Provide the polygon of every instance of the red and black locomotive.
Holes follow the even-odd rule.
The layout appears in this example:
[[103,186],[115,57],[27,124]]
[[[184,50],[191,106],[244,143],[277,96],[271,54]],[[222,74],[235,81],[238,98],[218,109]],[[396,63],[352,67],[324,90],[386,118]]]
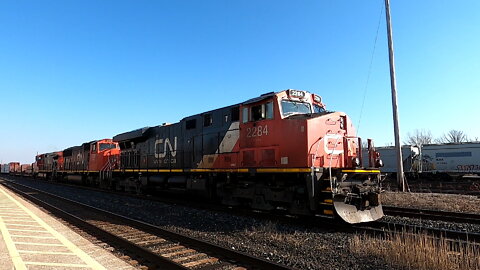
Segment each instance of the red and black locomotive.
[[[289,89],[275,93],[268,93],[242,103],[187,117],[177,123],[139,129],[114,136],[112,141],[98,141],[85,144],[76,149],[66,149],[60,154],[50,155],[57,160],[50,163],[57,165],[38,171],[48,178],[55,169],[55,179],[75,179],[98,184],[102,186],[128,190],[156,189],[182,191],[218,200],[227,205],[244,206],[264,210],[283,210],[297,214],[337,215],[349,223],[355,223],[375,220],[383,216],[379,198],[381,176],[378,168],[382,163],[369,140],[368,157],[362,158],[361,140],[357,136],[351,120],[345,113],[327,111],[320,96],[303,91]],[[101,150],[101,143],[109,143],[109,148]]]

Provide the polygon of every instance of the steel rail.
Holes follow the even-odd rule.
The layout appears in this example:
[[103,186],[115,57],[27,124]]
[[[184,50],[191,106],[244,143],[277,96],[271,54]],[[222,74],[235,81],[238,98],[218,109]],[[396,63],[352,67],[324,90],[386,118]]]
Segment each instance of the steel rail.
[[[99,188],[95,187],[72,184],[61,182],[53,182],[41,180],[42,183],[55,186],[59,186],[103,193],[144,200],[172,205],[179,205],[191,208],[204,210],[215,211],[246,217],[252,217],[264,220],[269,220],[280,221],[291,224],[300,225],[308,227],[320,227],[331,228],[332,224],[334,224],[336,220],[333,216],[319,215],[315,216],[306,216],[281,213],[274,213],[262,210],[243,208],[239,208],[225,205],[221,205],[191,197],[187,198],[184,196],[176,197],[169,193],[165,193],[153,195],[138,194]],[[16,183],[14,178],[0,177],[0,179],[10,180]],[[23,178],[20,180],[33,181],[32,178]],[[309,223],[315,224],[311,226]]]
[[114,243],[125,249],[130,251],[145,259],[151,264],[168,269],[190,269],[158,255],[142,247],[140,247],[122,238],[101,229],[59,208],[37,198],[33,195],[19,190],[11,185],[17,185],[68,203],[77,205],[96,213],[109,217],[123,220],[132,227],[140,229],[144,231],[173,241],[177,241],[184,245],[204,252],[212,256],[224,258],[230,261],[235,261],[235,264],[246,266],[250,269],[292,270],[294,268],[279,264],[238,251],[236,251],[211,243],[158,227],[151,224],[120,215],[94,207],[34,188],[7,180],[8,184],[2,183],[6,187],[14,190],[18,193],[51,212],[63,218],[68,222],[78,224],[93,234],[108,240],[109,243]]
[[[161,257],[154,253],[130,242],[109,232],[87,222],[80,218],[46,202],[37,198],[31,193],[24,192],[10,185],[11,183],[7,185],[2,182],[2,185],[46,210],[70,224],[73,224],[90,234],[109,243],[126,250],[130,253],[134,254],[146,260],[151,264],[159,267],[160,268],[164,267],[168,269],[174,269],[183,270],[188,269],[179,264]],[[41,193],[41,191],[22,185],[23,186]],[[14,185],[20,185],[19,183]]]
[[464,213],[447,211],[435,210],[424,209],[412,208],[408,208],[388,206],[383,206],[383,210],[386,215],[395,216],[399,216],[416,218],[434,220],[454,222],[461,223],[480,224],[480,215],[471,213]]
[[460,241],[480,243],[480,233],[477,232],[459,231],[421,226],[388,222],[378,221],[369,223],[352,226],[352,229],[357,231],[378,234],[386,234],[409,233],[413,233],[417,234],[424,233],[431,236],[439,238],[441,237],[452,240],[456,241]]

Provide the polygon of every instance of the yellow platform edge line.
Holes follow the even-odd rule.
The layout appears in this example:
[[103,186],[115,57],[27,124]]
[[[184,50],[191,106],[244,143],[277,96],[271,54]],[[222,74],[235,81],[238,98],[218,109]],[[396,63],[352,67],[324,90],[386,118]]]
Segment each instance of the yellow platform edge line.
[[1,217],[0,219],[0,230],[2,234],[5,244],[6,245],[10,255],[14,268],[14,269],[19,270],[27,270],[27,267],[20,256],[19,252],[16,248],[15,244],[9,233],[7,228]]
[[37,230],[21,229],[15,229],[9,228],[9,231],[25,232],[29,232],[44,233],[48,233],[47,231],[43,230]]
[[60,252],[46,251],[28,250],[18,250],[19,253],[24,254],[37,254],[54,255],[72,255],[74,256],[76,254],[69,252]]
[[43,227],[32,225],[23,224],[13,223],[5,223],[5,225],[13,226],[24,227],[30,227],[41,228]]
[[15,244],[20,245],[29,245],[42,246],[59,247],[65,247],[64,245],[60,244],[41,243],[25,242],[15,242]]
[[53,266],[64,267],[81,268],[86,268],[91,266],[84,264],[74,264],[56,263],[38,262],[25,262],[26,265],[46,266]]
[[20,238],[25,238],[42,239],[58,239],[52,236],[39,236],[23,235],[17,235],[11,234],[11,237]]
[[[54,236],[65,246],[86,263],[90,267],[94,269],[102,269],[106,270],[106,268],[95,260],[82,250],[71,242],[61,234],[48,225],[44,220],[37,216],[22,204],[11,196],[0,187],[0,192],[4,194],[8,198],[12,201],[28,214],[43,227]],[[15,252],[18,254],[18,251]]]

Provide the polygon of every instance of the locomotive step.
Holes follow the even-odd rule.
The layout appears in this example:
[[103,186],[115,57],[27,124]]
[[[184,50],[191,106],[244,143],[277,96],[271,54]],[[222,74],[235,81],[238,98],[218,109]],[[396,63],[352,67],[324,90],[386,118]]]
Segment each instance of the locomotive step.
[[324,215],[329,215],[333,216],[334,215],[334,211],[332,210],[324,209],[323,212]]

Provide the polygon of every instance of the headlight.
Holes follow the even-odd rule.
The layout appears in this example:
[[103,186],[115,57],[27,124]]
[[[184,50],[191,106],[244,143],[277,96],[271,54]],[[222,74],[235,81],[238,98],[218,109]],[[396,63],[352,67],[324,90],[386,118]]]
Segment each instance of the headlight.
[[352,157],[352,163],[355,167],[359,167],[360,165],[360,159],[358,157],[354,157],[353,159]]
[[381,159],[377,159],[375,163],[376,166],[375,167],[379,168],[384,166],[384,164],[382,160]]

